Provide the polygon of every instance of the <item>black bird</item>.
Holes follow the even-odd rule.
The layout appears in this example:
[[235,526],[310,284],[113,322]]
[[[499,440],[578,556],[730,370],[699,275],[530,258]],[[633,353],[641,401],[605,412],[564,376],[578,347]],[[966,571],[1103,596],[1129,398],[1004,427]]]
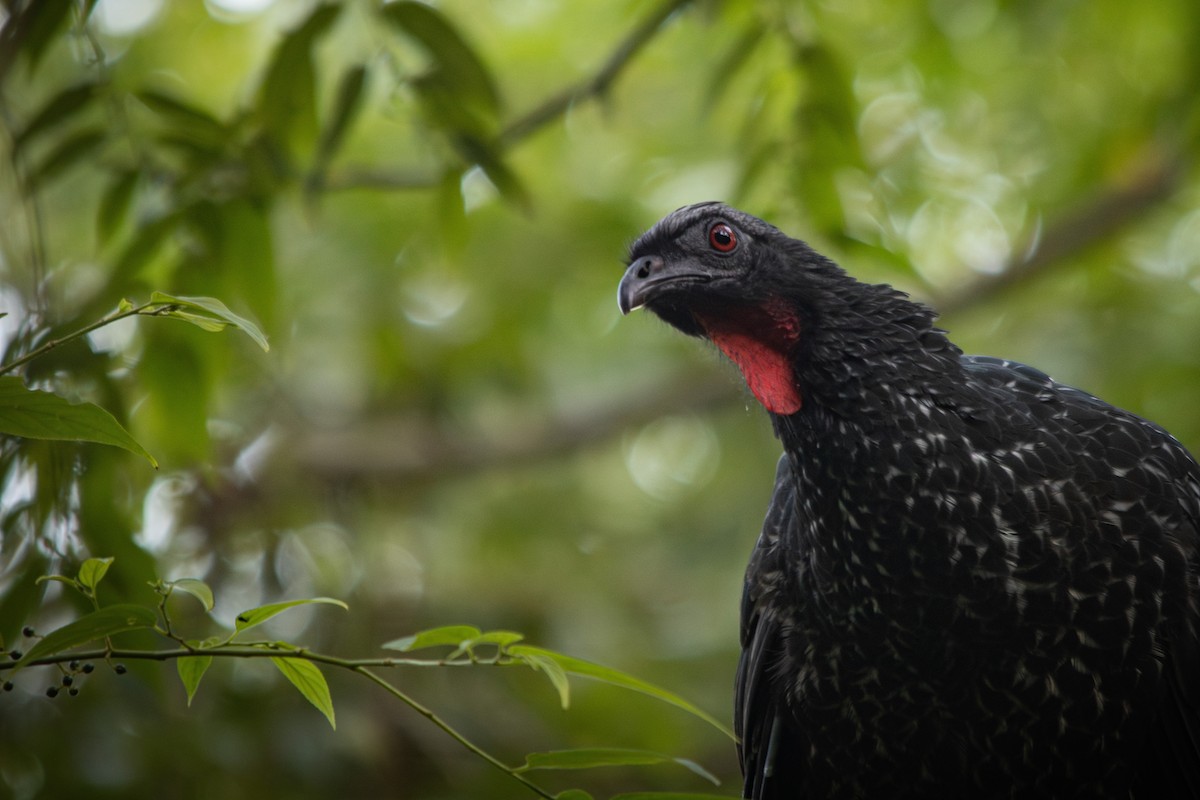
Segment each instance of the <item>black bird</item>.
[[665,217],[633,244],[618,295],[622,313],[644,306],[683,333],[709,339],[739,367],[751,391],[767,410],[783,447],[770,506],[746,575],[735,711],[746,798],[1200,797],[1200,467],[1183,446],[1162,428],[1019,363],[963,354],[934,323],[935,313],[888,286],[861,283],[810,247],[749,214],[712,202],[687,206]]

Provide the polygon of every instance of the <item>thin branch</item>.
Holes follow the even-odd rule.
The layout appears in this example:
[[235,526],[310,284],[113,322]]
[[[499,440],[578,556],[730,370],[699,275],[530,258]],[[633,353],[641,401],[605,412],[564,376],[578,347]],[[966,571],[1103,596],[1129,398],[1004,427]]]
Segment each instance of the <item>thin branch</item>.
[[551,97],[529,112],[510,123],[500,134],[499,141],[504,146],[509,146],[526,138],[565,113],[576,103],[606,94],[610,87],[641,50],[648,44],[668,19],[693,1],[691,0],[667,0],[661,3],[619,43],[595,75]]
[[[497,144],[502,150],[513,146],[562,116],[575,104],[604,95],[633,60],[670,18],[694,0],[665,0],[656,7],[619,42],[595,74],[554,94],[531,110],[507,124],[497,137]],[[418,171],[389,172],[375,169],[345,169],[331,174],[320,184],[324,191],[341,191],[363,189],[398,191],[426,189],[438,184],[440,176]]]
[[[296,657],[315,662],[352,670],[364,668],[501,666],[519,666],[520,661],[501,659],[420,659],[383,657],[377,658],[349,659],[300,648],[278,647],[262,643],[258,645],[246,644],[199,648],[183,647],[159,650],[100,648],[89,650],[72,650],[31,660],[20,666],[24,669],[30,667],[67,663],[73,661],[85,662],[111,659],[161,661],[202,655],[231,658],[247,658]],[[18,662],[0,661],[0,672],[13,669]]]
[[[483,471],[536,463],[603,442],[624,431],[669,413],[714,411],[744,400],[746,393],[727,371],[711,370],[682,381],[676,376],[598,409],[586,409],[577,416],[543,419],[521,425],[519,420],[489,432],[465,432],[421,418],[368,421],[347,431],[303,433],[294,438],[295,446],[287,454],[301,469],[335,479],[359,479],[369,476],[402,484],[460,477]],[[1007,291],[1067,265],[1082,252],[1116,236],[1176,193],[1187,170],[1183,157],[1162,157],[1143,166],[1122,183],[1105,186],[1067,211],[1056,222],[1046,227],[1035,243],[997,274],[981,276],[959,290],[930,301],[944,316],[992,302]]]
[[502,762],[469,740],[429,708],[420,703],[391,683],[378,676],[368,668],[359,666],[352,669],[378,685],[423,716],[462,746],[515,780],[523,784],[528,789],[544,799],[552,800],[556,796],[549,793],[517,771]]
[[122,319],[138,315],[153,316],[168,313],[178,308],[175,304],[169,302],[151,301],[138,306],[132,306],[115,311],[69,334],[47,341],[19,358],[0,366],[0,375],[4,375],[45,354],[65,344],[83,337],[99,329]]
[[1066,212],[1056,223],[1037,236],[1025,252],[995,274],[981,276],[963,287],[931,302],[942,315],[950,315],[992,300],[1013,287],[1027,283],[1035,277],[1065,264],[1088,249],[1108,240],[1169,198],[1180,188],[1187,164],[1181,157],[1170,158],[1158,157],[1141,166],[1126,182],[1105,187]]
[[[21,667],[53,665],[72,662],[149,660],[162,661],[199,656],[235,658],[297,658],[349,670],[365,677],[417,712],[468,751],[490,764],[540,797],[553,800],[554,796],[476,744],[432,710],[372,670],[402,666],[514,666],[518,661],[498,657],[493,660],[464,659],[430,660],[399,658],[348,659],[315,652],[302,648],[291,648],[263,643],[258,646],[238,645],[197,648],[184,647],[162,650],[149,650],[108,648],[60,653],[27,662]],[[17,667],[16,662],[0,663],[0,672]]]
[[467,430],[416,416],[386,420],[372,420],[343,431],[303,431],[287,437],[292,444],[280,455],[305,471],[337,479],[375,477],[407,484],[456,477],[493,469],[532,464],[608,440],[626,430],[680,410],[711,410],[729,405],[731,400],[746,395],[732,376],[707,371],[683,378],[677,375],[662,386],[559,416],[539,414],[523,415],[484,430]]

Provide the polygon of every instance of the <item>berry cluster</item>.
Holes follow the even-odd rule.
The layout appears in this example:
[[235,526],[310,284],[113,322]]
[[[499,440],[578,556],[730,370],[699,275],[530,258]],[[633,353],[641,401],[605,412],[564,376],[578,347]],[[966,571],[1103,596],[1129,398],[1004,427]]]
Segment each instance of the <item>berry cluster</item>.
[[[80,687],[76,684],[81,675],[89,675],[95,670],[95,665],[90,662],[81,662],[77,660],[72,660],[64,666],[60,664],[59,669],[61,673],[60,685],[53,685],[47,688],[45,693],[47,697],[54,698],[65,688],[71,697],[79,695]],[[13,648],[6,651],[0,647],[0,658],[6,656],[13,661],[18,661],[24,656],[24,652],[17,648]],[[35,630],[30,626],[25,626],[22,630],[23,636],[30,639],[38,638]],[[5,692],[12,692],[16,685],[10,680],[5,680],[0,688]],[[119,675],[125,674],[127,670],[124,664],[113,664],[113,670]]]

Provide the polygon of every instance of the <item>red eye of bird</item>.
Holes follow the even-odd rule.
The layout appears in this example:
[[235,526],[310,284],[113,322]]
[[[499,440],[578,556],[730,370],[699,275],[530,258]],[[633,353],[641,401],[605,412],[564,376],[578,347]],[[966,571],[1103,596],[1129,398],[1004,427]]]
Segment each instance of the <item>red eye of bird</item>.
[[737,238],[735,232],[728,224],[722,223],[717,223],[709,230],[709,241],[712,247],[720,252],[727,253],[733,251],[737,245]]

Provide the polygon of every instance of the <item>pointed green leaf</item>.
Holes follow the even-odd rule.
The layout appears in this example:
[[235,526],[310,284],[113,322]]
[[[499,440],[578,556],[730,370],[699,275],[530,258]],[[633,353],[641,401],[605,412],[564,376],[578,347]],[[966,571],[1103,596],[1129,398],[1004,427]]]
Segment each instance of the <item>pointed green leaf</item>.
[[717,778],[694,762],[651,751],[637,749],[596,747],[534,753],[527,755],[525,763],[515,771],[522,772],[532,770],[557,769],[585,769],[608,766],[650,765],[664,763],[677,763],[716,785],[721,784]]
[[184,592],[194,597],[201,602],[206,611],[212,611],[214,607],[214,597],[211,588],[202,580],[191,578],[184,578],[168,582],[168,586],[175,590]]
[[187,656],[178,658],[176,662],[178,674],[185,688],[187,695],[187,705],[190,706],[202,678],[214,659],[211,655],[200,655],[198,656]]
[[210,113],[198,107],[185,102],[169,94],[155,90],[143,90],[136,93],[137,97],[149,108],[172,130],[173,135],[203,149],[217,149],[223,146],[231,137],[225,125]]
[[526,663],[534,669],[543,672],[558,691],[563,710],[569,708],[569,681],[563,668],[553,657],[537,652],[538,648],[526,647],[514,647],[506,650],[507,653]]
[[104,607],[72,622],[44,636],[29,650],[17,664],[17,669],[32,661],[59,653],[82,644],[130,630],[153,628],[157,621],[155,611],[148,607],[129,604],[117,604]]
[[317,597],[269,604],[244,611],[237,616],[235,622],[236,632],[238,633],[260,624],[270,618],[288,609],[303,605],[314,604],[332,604],[348,610],[348,605],[341,600],[325,597]]
[[348,70],[343,76],[339,85],[335,106],[322,132],[318,148],[317,164],[322,165],[330,161],[340,146],[351,123],[360,108],[367,75],[366,68],[360,65]]
[[455,96],[460,104],[469,104],[494,114],[500,107],[500,98],[494,80],[481,59],[448,18],[430,5],[418,2],[396,2],[385,6],[383,12],[386,19],[422,45],[434,60],[438,77]]
[[717,795],[705,793],[670,792],[633,792],[631,793],[623,793],[612,797],[611,800],[733,800],[727,795]]
[[144,457],[157,469],[157,462],[120,424],[109,412],[91,403],[73,404],[55,394],[27,388],[20,377],[4,376],[0,378],[0,433],[35,439],[67,441],[85,441],[117,446]]
[[555,800],[593,800],[593,796],[587,792],[579,789],[569,789],[555,795]]
[[89,82],[68,87],[53,97],[43,105],[24,128],[13,139],[13,151],[17,152],[35,136],[47,130],[58,128],[69,119],[80,112],[93,100],[97,97],[100,84],[93,82]]
[[106,558],[90,558],[85,560],[79,570],[77,579],[79,584],[87,588],[94,594],[96,588],[107,572],[114,559],[111,557]]
[[503,630],[490,631],[485,632],[466,643],[468,647],[472,648],[482,645],[493,645],[502,650],[524,639],[524,635],[516,632]]
[[724,733],[732,739],[736,739],[734,733],[714,717],[676,694],[618,670],[542,648],[528,645],[515,645],[506,649],[507,653],[528,663],[530,655],[536,655],[554,662],[566,673],[595,679],[609,684],[645,694],[681,709],[703,720]]
[[82,160],[106,140],[108,134],[101,128],[89,128],[65,138],[31,170],[27,179],[31,185],[40,184],[62,173],[69,167]]
[[159,252],[177,227],[181,218],[180,213],[174,212],[137,226],[114,263],[110,280],[112,286],[126,286]]
[[279,140],[294,144],[297,139],[303,140],[315,132],[316,121],[315,92],[316,77],[312,49],[317,39],[329,29],[339,16],[342,7],[332,4],[324,4],[316,7],[303,23],[284,37],[273,54],[267,69],[258,103],[258,111],[266,128]]
[[137,172],[132,169],[118,173],[102,195],[98,208],[96,225],[98,238],[102,244],[110,239],[127,215],[139,177]]
[[331,697],[326,680],[318,667],[313,663],[302,658],[288,657],[270,657],[272,661],[283,675],[291,682],[310,703],[324,714],[332,727],[336,729],[335,715]]
[[77,590],[82,588],[76,580],[67,576],[56,574],[44,575],[37,578],[34,584],[40,584],[44,582],[59,582],[68,585]]
[[406,652],[430,647],[445,646],[451,646],[460,647],[464,642],[472,640],[482,635],[480,629],[473,626],[461,625],[450,625],[427,630],[382,644],[382,648]]
[[466,161],[479,166],[487,178],[503,197],[527,213],[532,209],[532,198],[520,179],[508,166],[501,156],[497,146],[477,136],[463,134],[453,139],[455,147]]
[[[8,29],[13,29],[11,36],[6,35],[3,49],[21,53],[28,59],[29,69],[31,74],[35,71],[47,47],[54,41],[59,29],[68,19],[73,4],[71,0],[43,0],[28,3],[16,18],[6,18],[3,34],[9,34]],[[10,57],[6,52],[0,59],[0,63],[7,62]],[[9,13],[17,7],[8,5]]]
[[178,318],[211,332],[219,331],[228,326],[237,328],[247,334],[265,351],[269,351],[269,346],[266,336],[258,326],[248,319],[233,312],[219,300],[210,297],[176,296],[156,291],[150,296],[153,303],[176,307],[167,311],[147,312]]

